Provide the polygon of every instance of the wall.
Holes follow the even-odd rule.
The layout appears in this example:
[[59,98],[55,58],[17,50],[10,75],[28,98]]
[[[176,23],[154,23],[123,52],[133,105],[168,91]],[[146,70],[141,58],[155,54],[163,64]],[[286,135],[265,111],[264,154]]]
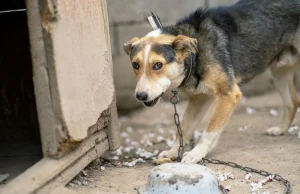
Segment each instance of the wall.
[[[142,104],[136,101],[134,97],[134,92],[136,81],[129,63],[129,57],[123,52],[123,44],[135,36],[140,37],[144,36],[147,32],[152,31],[147,21],[145,20],[147,12],[142,10],[151,10],[159,16],[164,24],[168,24],[172,23],[196,9],[197,7],[204,6],[214,7],[222,5],[229,5],[237,1],[235,0],[156,0],[109,0],[108,3],[108,11],[109,15],[110,31],[114,69],[114,76],[117,95],[117,104],[119,109],[125,109],[137,107]],[[271,90],[273,87],[269,72],[266,72],[259,76],[252,82],[242,88],[244,95],[256,95]]]

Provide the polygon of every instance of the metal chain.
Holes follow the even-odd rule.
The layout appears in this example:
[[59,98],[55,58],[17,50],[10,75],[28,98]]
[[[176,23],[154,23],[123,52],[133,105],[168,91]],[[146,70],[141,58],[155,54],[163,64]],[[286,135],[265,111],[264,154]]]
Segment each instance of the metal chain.
[[[246,172],[250,172],[258,174],[265,177],[272,176],[276,180],[284,184],[285,188],[286,188],[284,194],[291,194],[292,190],[290,182],[281,176],[277,174],[273,174],[262,170],[257,170],[249,167],[245,167],[232,162],[228,162],[215,159],[211,159],[203,158],[201,162],[199,162],[199,164],[204,165],[204,163],[217,164],[225,165],[230,167],[239,169]],[[180,162],[182,158],[184,149],[183,144],[183,138],[180,120],[176,105],[179,103],[179,96],[178,98],[179,89],[176,89],[172,90],[173,95],[169,101],[173,104],[175,113],[174,114],[174,121],[178,131],[178,136],[180,145],[178,149],[178,161]],[[225,194],[228,192],[225,189],[221,187],[221,191]]]
[[250,172],[258,174],[265,177],[272,176],[273,176],[274,179],[282,183],[283,183],[286,188],[284,194],[291,194],[292,192],[291,185],[289,181],[285,179],[281,176],[277,174],[273,174],[262,170],[257,170],[249,167],[245,167],[232,162],[227,162],[215,159],[211,159],[203,158],[202,161],[207,163],[214,164],[218,164],[225,165],[230,167],[239,169],[246,172]]
[[180,162],[182,158],[184,149],[183,144],[183,137],[182,133],[180,120],[176,105],[179,103],[179,97],[177,96],[179,92],[179,89],[173,89],[172,91],[173,95],[170,100],[171,103],[173,104],[175,113],[174,114],[174,121],[178,131],[179,141],[180,145],[178,149],[178,162]]

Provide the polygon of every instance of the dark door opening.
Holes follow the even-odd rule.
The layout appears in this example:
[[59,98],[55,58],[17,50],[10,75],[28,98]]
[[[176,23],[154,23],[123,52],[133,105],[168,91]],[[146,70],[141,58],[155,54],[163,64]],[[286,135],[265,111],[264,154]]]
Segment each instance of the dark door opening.
[[[24,171],[42,158],[42,151],[40,137],[39,126],[37,116],[35,97],[33,83],[32,65],[31,60],[28,29],[26,11],[10,12],[1,13],[1,11],[25,9],[25,0],[2,0],[0,4],[0,89],[0,185],[5,183]],[[1,182],[1,177],[5,177],[6,175],[10,175],[5,181]]]

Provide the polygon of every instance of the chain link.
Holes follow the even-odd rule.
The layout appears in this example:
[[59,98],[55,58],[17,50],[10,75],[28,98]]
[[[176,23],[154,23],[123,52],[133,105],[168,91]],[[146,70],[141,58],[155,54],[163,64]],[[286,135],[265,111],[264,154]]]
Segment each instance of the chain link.
[[268,172],[262,170],[258,170],[248,167],[244,167],[235,163],[231,162],[220,161],[220,160],[215,159],[211,159],[203,158],[202,164],[205,163],[215,164],[219,164],[229,166],[233,168],[236,168],[246,172],[250,172],[258,174],[265,177],[272,176],[276,180],[283,183],[286,188],[285,193],[286,194],[291,194],[292,192],[291,185],[289,181],[285,179],[281,176],[277,174],[272,174]]
[[180,120],[176,105],[179,103],[179,97],[177,96],[179,92],[179,89],[176,89],[172,90],[173,95],[170,100],[171,103],[173,104],[175,113],[174,114],[174,121],[177,128],[178,132],[179,143],[180,145],[178,149],[178,162],[180,162],[182,158],[184,150],[183,143],[183,137],[182,133]]
[[[246,172],[250,172],[258,174],[265,177],[272,176],[276,180],[284,184],[285,188],[286,188],[284,194],[291,194],[292,190],[290,182],[281,176],[277,174],[272,174],[268,172],[262,170],[258,170],[248,167],[244,167],[233,162],[228,162],[215,159],[210,159],[204,158],[198,163],[205,166],[205,163],[226,165],[230,167],[239,169]],[[179,103],[179,97],[177,96],[179,92],[179,89],[176,89],[172,90],[173,95],[169,101],[173,104],[175,113],[174,114],[174,121],[178,131],[178,136],[180,145],[178,149],[178,161],[180,162],[182,158],[184,149],[183,144],[183,138],[180,120],[176,105]],[[225,194],[227,194],[227,190],[220,186],[220,190]]]

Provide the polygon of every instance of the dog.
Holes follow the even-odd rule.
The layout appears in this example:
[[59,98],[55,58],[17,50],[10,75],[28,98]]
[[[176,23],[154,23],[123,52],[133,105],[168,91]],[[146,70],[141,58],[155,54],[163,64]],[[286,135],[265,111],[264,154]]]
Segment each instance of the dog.
[[[225,125],[242,96],[240,86],[248,82],[256,76],[270,68],[274,85],[282,96],[284,113],[281,121],[278,125],[266,130],[269,135],[281,135],[288,130],[295,116],[299,102],[296,95],[295,82],[295,73],[300,65],[300,26],[299,22],[300,16],[300,0],[241,0],[235,4],[231,6],[208,9],[199,8],[188,16],[180,20],[175,24],[155,30],[140,38],[135,37],[124,45],[125,52],[129,55],[132,66],[137,79],[137,84],[135,92],[136,98],[149,107],[154,106],[168,89],[178,88],[188,96],[189,101],[182,120],[182,131],[185,144],[190,140],[194,130],[197,126],[210,106],[213,105],[213,112],[208,125],[204,131],[198,144],[189,152],[185,152],[181,162],[186,163],[197,163],[211,151],[216,145]],[[157,158],[177,158],[179,144],[178,133],[176,139],[170,150],[162,151]]]

